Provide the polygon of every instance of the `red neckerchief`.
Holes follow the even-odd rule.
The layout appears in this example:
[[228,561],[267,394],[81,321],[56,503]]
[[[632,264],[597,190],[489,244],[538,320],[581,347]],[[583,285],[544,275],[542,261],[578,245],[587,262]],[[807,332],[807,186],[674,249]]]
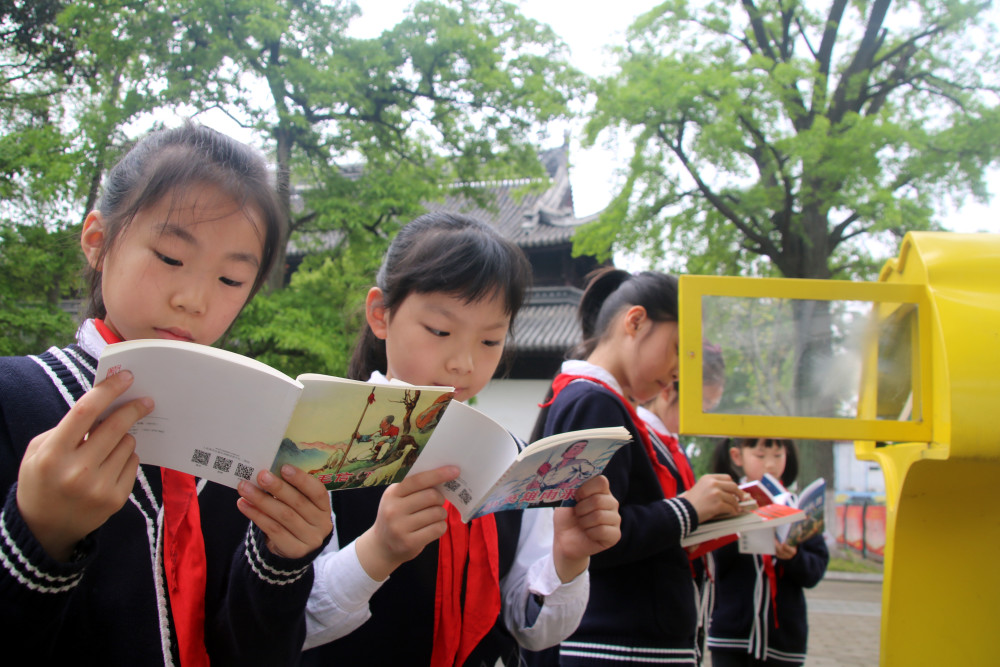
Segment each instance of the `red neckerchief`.
[[586,380],[604,387],[615,395],[625,407],[640,436],[645,451],[660,485],[665,498],[671,498],[677,495],[677,481],[667,466],[660,462],[656,455],[647,426],[629,402],[616,390],[607,383],[595,378],[584,375],[573,375],[560,373],[552,381],[553,397],[547,402],[538,406],[543,408],[552,404],[561,391],[572,381],[580,379]]
[[494,625],[499,615],[501,606],[500,596],[498,540],[495,518],[492,514],[473,520],[468,524],[463,523],[459,512],[447,501],[445,505],[448,513],[448,530],[440,539],[435,601],[435,623],[431,667],[446,667],[461,666]]
[[[210,664],[205,643],[205,618],[204,603],[207,575],[207,562],[195,478],[189,474],[161,467],[164,520],[164,566],[172,617],[177,635],[178,650],[182,667],[204,667]],[[123,342],[101,319],[94,319],[98,331],[108,344]]]
[[691,489],[695,483],[694,474],[687,457],[680,448],[678,439],[672,435],[664,434],[654,430],[656,434],[668,449],[682,479],[683,486],[685,491]]
[[769,594],[771,602],[771,609],[774,616],[774,626],[777,630],[779,627],[776,604],[777,580],[777,575],[774,564],[774,556],[766,555],[762,556],[765,574],[768,579],[769,590]]

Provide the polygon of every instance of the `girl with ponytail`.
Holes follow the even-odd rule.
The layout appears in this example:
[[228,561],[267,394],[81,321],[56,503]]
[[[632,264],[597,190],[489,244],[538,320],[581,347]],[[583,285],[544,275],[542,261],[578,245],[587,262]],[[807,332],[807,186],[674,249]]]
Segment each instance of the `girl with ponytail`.
[[634,441],[619,451],[604,472],[620,505],[622,539],[616,545],[591,557],[591,598],[577,632],[559,645],[557,658],[551,652],[526,656],[530,663],[568,666],[605,664],[609,659],[619,662],[665,663],[694,666],[699,662],[696,635],[698,613],[696,588],[689,559],[679,542],[704,520],[738,511],[739,488],[727,475],[706,475],[696,483],[686,459],[673,439],[665,441],[637,415],[637,408],[676,381],[678,366],[678,325],[677,280],[672,276],[655,272],[632,273],[606,268],[591,278],[578,311],[583,337],[555,378],[532,437],[592,427],[626,426]]

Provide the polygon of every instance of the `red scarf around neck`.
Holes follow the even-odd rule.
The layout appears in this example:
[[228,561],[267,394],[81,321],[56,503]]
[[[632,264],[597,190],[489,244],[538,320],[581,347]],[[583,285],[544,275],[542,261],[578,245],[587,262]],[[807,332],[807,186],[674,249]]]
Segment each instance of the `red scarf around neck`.
[[494,625],[500,613],[499,557],[496,521],[492,514],[473,520],[468,524],[463,523],[459,512],[449,503],[444,503],[448,513],[448,530],[439,540],[439,550],[435,602],[435,623],[431,667],[448,667],[461,666]]
[[[560,373],[552,381],[553,398],[538,407],[546,407],[552,404],[563,389],[574,380],[586,380],[602,386],[615,395],[626,409],[639,434],[645,451],[660,485],[665,499],[677,496],[677,481],[670,470],[657,457],[650,435],[648,426],[638,415],[634,407],[617,390],[607,383],[591,376]],[[675,438],[669,438],[673,446],[665,440],[675,464],[688,488],[694,484],[693,472],[686,458],[680,450]]]
[[[204,630],[205,622],[204,600],[207,576],[207,564],[195,478],[189,474],[161,467],[164,525],[163,548],[165,576],[168,590],[170,607],[176,633],[181,667],[207,667],[210,663],[205,644]],[[94,319],[95,326],[107,344],[123,342],[101,319]]]

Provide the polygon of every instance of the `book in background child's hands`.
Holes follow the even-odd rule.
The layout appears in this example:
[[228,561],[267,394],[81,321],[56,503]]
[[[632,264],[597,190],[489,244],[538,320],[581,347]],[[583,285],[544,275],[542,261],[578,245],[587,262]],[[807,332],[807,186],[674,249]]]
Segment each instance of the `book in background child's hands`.
[[737,540],[739,533],[758,530],[771,529],[803,519],[805,515],[802,511],[777,503],[773,503],[736,515],[710,520],[700,524],[697,529],[681,540],[681,546],[687,550],[689,558],[693,559]]
[[825,482],[824,478],[818,478],[811,483],[791,501],[792,506],[797,508],[805,513],[805,519],[801,521],[778,530],[777,536],[779,540],[791,546],[797,546],[816,535],[823,532],[825,524]]

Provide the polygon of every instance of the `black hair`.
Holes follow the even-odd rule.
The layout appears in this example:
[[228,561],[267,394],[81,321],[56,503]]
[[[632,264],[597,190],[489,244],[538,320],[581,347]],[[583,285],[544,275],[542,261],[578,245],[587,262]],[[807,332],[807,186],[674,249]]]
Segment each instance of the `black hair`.
[[[263,245],[262,260],[249,296],[254,295],[264,283],[273,265],[283,237],[284,221],[266,162],[258,151],[215,130],[186,121],[181,127],[150,133],[136,143],[108,173],[97,208],[104,221],[105,241],[98,258],[98,265],[121,238],[139,212],[156,204],[182,187],[198,184],[214,185],[232,197],[249,220],[255,214],[263,228]],[[107,315],[102,292],[102,273],[88,265],[85,269],[85,278],[89,287],[89,300],[85,316],[103,318]]]
[[[478,219],[458,214],[436,212],[420,216],[402,227],[388,248],[376,279],[376,285],[382,292],[382,304],[389,313],[411,294],[443,293],[470,303],[497,295],[501,296],[511,323],[510,336],[513,332],[513,323],[522,305],[531,282],[531,268],[525,255],[517,245],[505,238],[491,226]],[[366,323],[360,332],[349,367],[348,378],[368,380],[373,371],[387,372],[386,343],[377,337]]]
[[756,447],[759,441],[763,440],[765,447],[781,447],[785,449],[786,455],[786,464],[780,480],[787,489],[796,479],[798,475],[798,467],[797,446],[793,440],[777,438],[726,438],[717,444],[712,457],[712,473],[727,474],[737,483],[743,475],[742,471],[733,464],[729,451],[731,447],[752,448]]
[[725,382],[725,363],[721,346],[705,341],[703,343],[703,359],[702,363],[703,381],[703,385],[723,385]]
[[590,274],[589,281],[578,308],[578,318],[582,333],[582,340],[570,353],[569,357],[583,359],[589,356],[608,332],[608,327],[618,314],[632,306],[642,306],[651,320],[655,322],[675,322],[679,321],[677,278],[671,275],[657,272],[645,271],[634,274],[624,270],[611,268],[601,268]]
[[[581,342],[567,353],[567,357],[573,359],[587,359],[607,333],[609,326],[620,313],[634,306],[641,306],[645,309],[647,317],[655,323],[679,321],[677,278],[672,275],[650,271],[634,273],[611,267],[602,267],[588,275],[588,282],[577,311],[582,337]],[[549,408],[545,407],[539,412],[530,438],[532,442],[542,437]],[[542,403],[548,403],[553,394],[551,384]]]

